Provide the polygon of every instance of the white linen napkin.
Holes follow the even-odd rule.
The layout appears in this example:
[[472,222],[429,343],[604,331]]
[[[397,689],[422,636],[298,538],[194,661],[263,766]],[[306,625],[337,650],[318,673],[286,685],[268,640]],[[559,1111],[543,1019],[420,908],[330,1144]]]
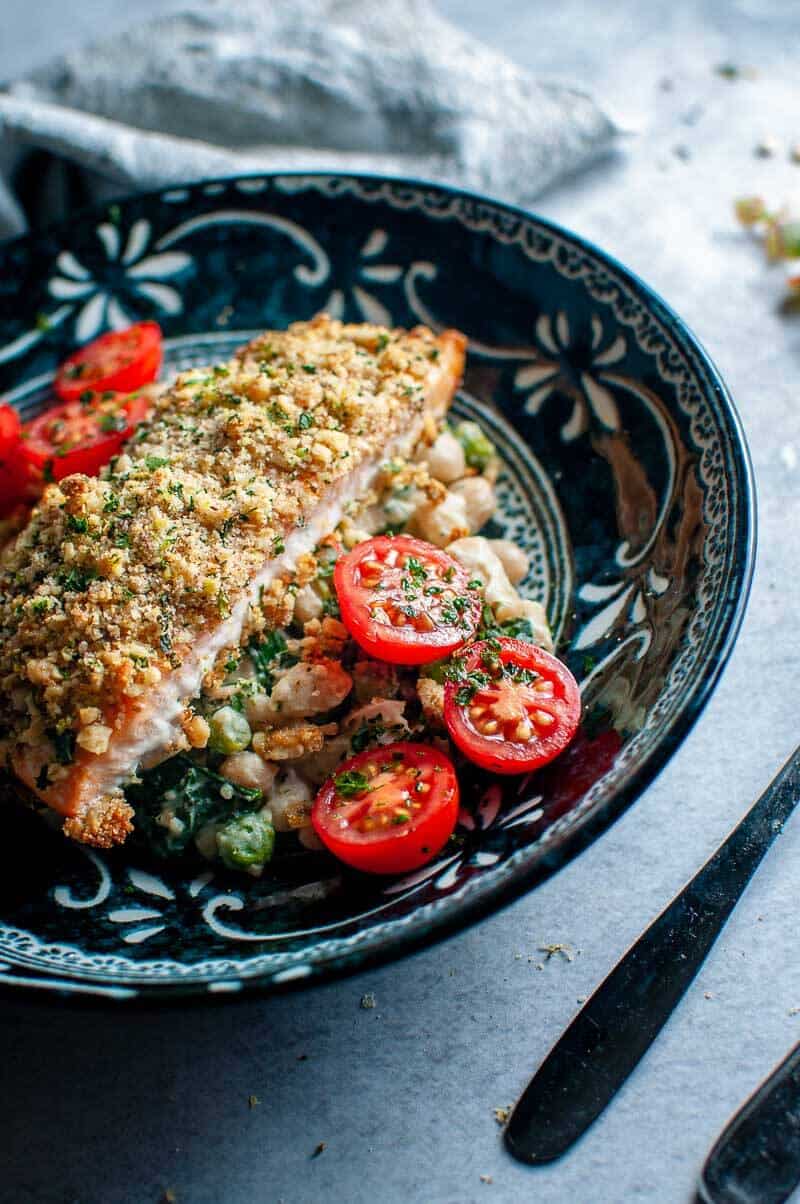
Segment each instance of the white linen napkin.
[[293,167],[378,171],[458,184],[525,204],[555,181],[579,169],[612,145],[617,127],[587,94],[570,87],[539,81],[441,18],[426,0],[202,0],[191,8],[139,25],[124,33],[54,60],[25,79],[11,82],[0,91],[0,237],[60,215],[74,202],[210,176]]

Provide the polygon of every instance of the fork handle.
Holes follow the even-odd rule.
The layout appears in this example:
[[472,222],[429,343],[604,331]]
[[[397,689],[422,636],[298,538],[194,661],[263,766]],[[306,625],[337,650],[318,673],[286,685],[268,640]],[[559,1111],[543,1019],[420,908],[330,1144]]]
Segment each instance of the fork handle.
[[755,804],[707,862],[626,953],[588,1001],[547,1056],[516,1105],[504,1134],[507,1147],[516,1158],[531,1164],[550,1162],[563,1154],[599,1116],[652,1043],[689,986],[761,860],[800,799],[800,751],[799,747]]
[[727,1125],[712,1149],[702,1170],[698,1187],[700,1199],[706,1204],[781,1204],[788,1199],[800,1180],[800,1042],[761,1085]]

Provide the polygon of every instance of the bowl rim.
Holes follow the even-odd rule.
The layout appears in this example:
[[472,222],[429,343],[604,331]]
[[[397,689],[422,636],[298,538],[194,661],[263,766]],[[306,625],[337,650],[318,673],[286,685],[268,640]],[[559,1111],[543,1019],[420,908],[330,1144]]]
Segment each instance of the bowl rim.
[[214,980],[125,982],[131,993],[114,995],[113,981],[84,974],[56,983],[44,977],[0,982],[0,999],[30,999],[45,1006],[59,996],[59,1006],[106,1007],[112,1003],[130,1008],[151,1007],[154,1002],[209,1005],[246,1001],[258,996],[292,992],[367,971],[436,944],[510,904],[560,870],[605,832],[647,789],[684,742],[710,700],[734,648],[746,612],[754,574],[757,544],[757,494],[750,451],[741,417],[720,372],[702,342],[674,309],[640,276],[590,240],[528,208],[507,202],[487,194],[421,177],[297,168],[205,177],[112,196],[102,202],[78,207],[66,218],[0,241],[0,254],[23,244],[40,240],[106,212],[111,205],[158,199],[167,193],[188,188],[191,193],[208,185],[233,185],[240,181],[296,179],[313,181],[338,180],[430,190],[447,197],[489,206],[500,212],[537,225],[608,265],[695,354],[707,375],[728,430],[739,487],[731,494],[739,551],[725,586],[723,632],[716,655],[702,669],[691,693],[668,730],[633,773],[627,783],[589,811],[555,848],[539,850],[531,862],[523,862],[497,882],[488,881],[453,909],[444,908],[416,929],[411,925],[391,935],[380,947],[345,951],[332,960],[308,961],[309,972],[302,977],[277,982],[263,973],[237,979],[236,992],[209,991]]

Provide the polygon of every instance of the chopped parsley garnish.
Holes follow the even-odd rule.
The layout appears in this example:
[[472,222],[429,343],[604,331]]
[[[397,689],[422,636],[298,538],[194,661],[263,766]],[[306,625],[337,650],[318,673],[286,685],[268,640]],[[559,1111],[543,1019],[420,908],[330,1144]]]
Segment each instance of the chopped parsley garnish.
[[81,592],[87,589],[89,584],[99,576],[94,568],[72,568],[61,572],[57,576],[57,580],[63,587],[66,592]]
[[334,779],[334,783],[337,793],[344,798],[352,798],[364,793],[369,789],[369,779],[361,772],[354,770],[348,770],[337,775]]
[[377,337],[376,344],[376,350],[379,352],[383,351],[390,342],[390,335],[383,333]]
[[387,730],[380,715],[363,722],[350,739],[351,748],[354,753],[362,752],[370,745],[377,742],[385,735]]
[[69,514],[66,520],[66,531],[81,534],[88,532],[88,520],[83,517],[79,517]]
[[168,458],[154,455],[147,455],[145,458],[145,463],[148,470],[153,471],[161,467],[167,466],[170,462]]
[[314,417],[310,412],[305,411],[300,414],[297,425],[299,430],[306,430],[314,425]]
[[104,413],[98,419],[98,424],[101,431],[105,433],[120,432],[125,430],[128,425],[128,419],[126,415],[122,413]]
[[308,374],[316,374],[317,370],[316,365],[307,363],[302,365],[303,371]]
[[266,692],[272,691],[276,670],[290,667],[296,663],[296,658],[288,652],[286,638],[280,630],[266,631],[261,639],[251,641],[248,652],[254,666],[259,683]]
[[70,730],[47,729],[46,734],[53,746],[55,757],[58,763],[62,765],[68,765],[73,762],[75,749],[75,734]]

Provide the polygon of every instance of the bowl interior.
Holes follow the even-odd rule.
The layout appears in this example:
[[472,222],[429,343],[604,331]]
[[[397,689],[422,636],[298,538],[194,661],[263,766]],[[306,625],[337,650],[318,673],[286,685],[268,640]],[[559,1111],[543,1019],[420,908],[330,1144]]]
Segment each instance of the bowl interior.
[[365,178],[286,176],[210,183],[129,199],[40,236],[17,240],[0,250],[0,389],[27,414],[43,404],[54,365],[68,350],[106,327],[154,316],[167,335],[167,367],[178,368],[222,358],[254,332],[326,310],[349,320],[459,327],[470,337],[470,363],[455,408],[488,426],[504,460],[494,534],[507,534],[528,549],[532,564],[525,590],[545,603],[561,651],[582,684],[586,721],[573,749],[540,775],[502,782],[477,773],[466,781],[459,841],[423,871],[389,883],[340,872],[327,858],[308,852],[285,853],[261,880],[235,878],[196,863],[158,864],[131,850],[104,855],[67,843],[35,817],[12,811],[0,875],[0,982],[93,991],[115,997],[276,986],[386,958],[466,922],[545,875],[592,838],[635,796],[678,744],[701,707],[731,647],[746,599],[753,554],[752,491],[747,455],[734,410],[715,371],[683,325],[648,289],[600,252],[526,214],[470,196],[422,185]]

